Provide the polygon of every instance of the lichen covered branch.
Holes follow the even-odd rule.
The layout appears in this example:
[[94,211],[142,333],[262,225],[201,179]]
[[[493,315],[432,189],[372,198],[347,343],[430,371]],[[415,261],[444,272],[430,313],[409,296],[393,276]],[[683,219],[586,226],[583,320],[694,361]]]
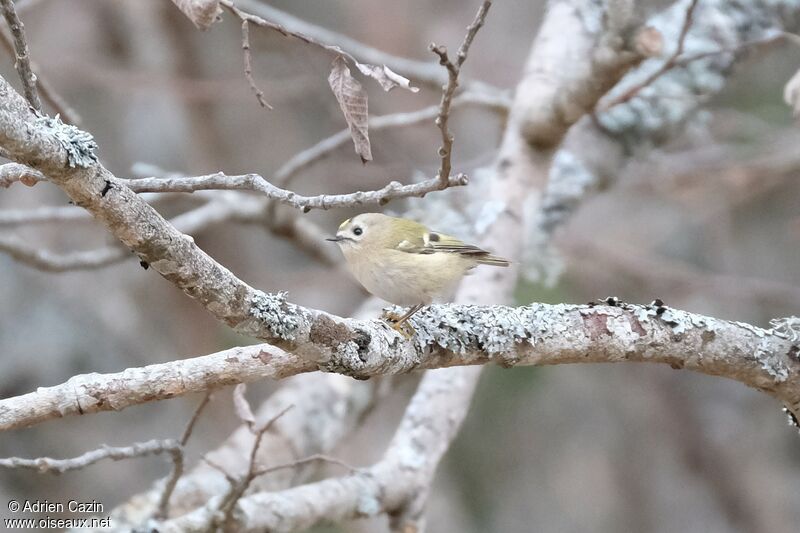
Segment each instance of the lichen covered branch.
[[680,135],[688,124],[699,116],[697,110],[710,98],[723,89],[741,52],[754,43],[767,41],[777,34],[797,29],[800,11],[800,1],[789,0],[776,4],[761,2],[753,2],[733,5],[723,0],[705,0],[694,7],[691,16],[687,17],[694,0],[682,0],[652,17],[647,24],[662,34],[664,43],[672,48],[667,58],[676,58],[675,52],[681,47],[681,56],[687,60],[674,59],[671,67],[653,79],[653,74],[662,71],[665,58],[651,58],[623,78],[607,95],[607,100],[613,102],[638,87],[627,101],[611,107],[600,105],[605,111],[596,114],[595,120],[584,119],[570,134],[563,149],[558,154],[550,176],[538,225],[546,235],[552,234],[568,220],[587,196],[614,182],[631,155],[664,144]]
[[0,430],[38,423],[58,417],[123,408],[140,403],[173,397],[224,385],[268,377],[276,379],[316,369],[344,374],[362,379],[380,375],[399,374],[419,369],[494,363],[504,366],[633,361],[666,363],[676,367],[737,380],[773,395],[794,410],[800,408],[799,362],[797,356],[797,336],[791,338],[783,331],[762,329],[747,324],[725,321],[670,308],[658,302],[650,305],[611,303],[594,305],[534,304],[522,307],[453,305],[430,306],[413,317],[414,339],[406,340],[380,320],[347,320],[325,315],[313,325],[302,325],[303,316],[320,316],[308,310],[295,315],[299,328],[313,330],[309,337],[294,342],[298,354],[327,354],[327,358],[313,362],[266,345],[238,348],[212,355],[129,369],[120,374],[75,376],[63,385],[40,389],[29,394],[0,401]]

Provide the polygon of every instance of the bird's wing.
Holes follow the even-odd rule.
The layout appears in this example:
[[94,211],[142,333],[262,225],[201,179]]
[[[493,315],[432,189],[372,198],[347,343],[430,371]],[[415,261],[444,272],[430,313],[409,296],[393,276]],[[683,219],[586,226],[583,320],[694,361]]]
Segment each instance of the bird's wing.
[[454,237],[439,232],[426,230],[421,237],[409,238],[403,240],[397,245],[397,249],[404,252],[422,254],[445,253],[451,253],[463,255],[473,258],[479,263],[489,264],[499,266],[506,266],[510,263],[506,260],[492,255],[488,252],[474,245],[465,243]]

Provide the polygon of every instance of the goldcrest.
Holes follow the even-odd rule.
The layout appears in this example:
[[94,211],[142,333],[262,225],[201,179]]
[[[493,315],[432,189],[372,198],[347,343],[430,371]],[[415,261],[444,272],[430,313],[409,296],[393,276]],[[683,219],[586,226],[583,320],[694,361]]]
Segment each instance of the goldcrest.
[[506,267],[511,263],[474,245],[467,244],[453,237],[434,231],[415,221],[374,213],[366,213],[344,221],[339,227],[335,237],[328,240],[338,244],[354,277],[372,294],[393,304],[412,308],[393,325],[396,329],[416,311],[436,300],[450,295],[464,275],[479,264]]

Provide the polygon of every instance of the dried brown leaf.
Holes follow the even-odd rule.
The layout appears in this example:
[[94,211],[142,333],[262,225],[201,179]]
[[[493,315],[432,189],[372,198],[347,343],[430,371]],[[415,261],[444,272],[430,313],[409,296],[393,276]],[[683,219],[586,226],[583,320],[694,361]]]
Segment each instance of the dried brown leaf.
[[376,80],[386,92],[398,87],[408,90],[414,93],[418,92],[419,88],[411,86],[410,80],[396,73],[385,65],[380,66],[368,64],[355,63],[361,73]]
[[246,384],[239,384],[234,388],[233,395],[233,399],[234,407],[237,417],[251,428],[255,425],[255,417],[248,401],[245,396],[246,388]]
[[222,11],[218,0],[172,0],[175,5],[191,20],[198,29],[206,30],[215,22],[219,20]]
[[662,33],[657,29],[651,26],[647,26],[640,30],[636,35],[634,41],[636,51],[645,57],[656,57],[662,54],[664,49],[664,39]]
[[368,99],[367,94],[360,83],[354,79],[343,57],[337,55],[332,64],[332,68],[328,80],[330,86],[339,104],[349,128],[354,144],[356,153],[361,157],[362,162],[372,161],[371,149],[368,134]]
[[794,75],[787,83],[784,89],[784,100],[792,109],[795,117],[800,117],[800,69]]

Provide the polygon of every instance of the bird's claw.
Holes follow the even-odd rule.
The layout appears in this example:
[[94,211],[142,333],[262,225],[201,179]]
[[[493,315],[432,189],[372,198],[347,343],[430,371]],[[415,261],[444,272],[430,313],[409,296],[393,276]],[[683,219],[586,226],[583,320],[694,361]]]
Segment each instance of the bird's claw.
[[383,317],[390,326],[393,329],[402,335],[409,341],[414,336],[415,332],[414,328],[409,324],[404,315],[401,315],[389,310],[383,310]]

